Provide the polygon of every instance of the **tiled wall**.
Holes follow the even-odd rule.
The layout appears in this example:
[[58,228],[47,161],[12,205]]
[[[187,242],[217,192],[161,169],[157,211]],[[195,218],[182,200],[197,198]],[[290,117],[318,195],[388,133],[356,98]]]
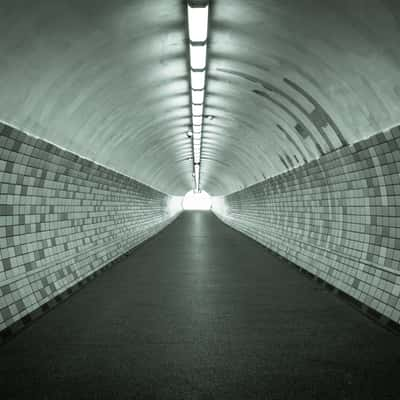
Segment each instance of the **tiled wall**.
[[159,231],[175,218],[177,210],[172,211],[167,205],[172,198],[135,181],[41,140],[37,139],[4,125],[0,125],[0,331],[39,307],[114,259]]
[[396,127],[386,132],[378,134],[364,141],[336,150],[315,161],[225,197],[214,200],[213,207],[215,213],[227,224],[260,242],[269,248],[394,321],[400,323],[400,128]]

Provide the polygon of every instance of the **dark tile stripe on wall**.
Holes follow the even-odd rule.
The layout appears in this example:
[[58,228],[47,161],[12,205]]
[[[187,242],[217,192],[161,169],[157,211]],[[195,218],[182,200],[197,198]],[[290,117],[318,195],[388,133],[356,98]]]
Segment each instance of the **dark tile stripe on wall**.
[[339,149],[305,165],[227,196],[213,201],[213,210],[225,223],[242,232],[366,306],[396,323],[400,323],[400,128],[396,127],[355,144]]
[[168,206],[170,200],[168,196],[123,175],[5,125],[0,125],[0,331],[16,323],[75,286],[101,268],[161,230],[177,216]]

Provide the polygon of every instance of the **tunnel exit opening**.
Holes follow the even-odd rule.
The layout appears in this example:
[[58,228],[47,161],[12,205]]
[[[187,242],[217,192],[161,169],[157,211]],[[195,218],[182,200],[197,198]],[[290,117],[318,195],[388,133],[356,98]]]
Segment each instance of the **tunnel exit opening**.
[[200,210],[207,211],[211,209],[212,199],[210,195],[206,191],[195,192],[191,190],[187,192],[182,201],[182,206],[183,210]]

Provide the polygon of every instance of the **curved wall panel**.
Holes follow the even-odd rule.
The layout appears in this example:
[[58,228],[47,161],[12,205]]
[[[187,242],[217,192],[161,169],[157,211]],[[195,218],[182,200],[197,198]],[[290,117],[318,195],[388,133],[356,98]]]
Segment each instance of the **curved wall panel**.
[[105,168],[39,139],[34,138],[5,125],[0,125],[0,331],[52,300],[162,229],[175,218],[179,211],[179,207],[169,207],[170,203],[177,203],[175,199],[127,177]]
[[400,130],[396,127],[355,144],[333,152],[298,168],[224,197],[214,199],[213,210],[225,223],[242,232],[363,303],[398,323],[400,321]]
[[[202,188],[212,195],[224,195],[300,166],[334,150],[367,138],[374,133],[398,125],[400,112],[400,2],[391,0],[291,0],[210,1],[210,21],[201,179]],[[179,0],[68,0],[1,0],[0,5],[0,119],[18,128],[118,171],[166,193],[184,195],[192,186],[192,167],[191,141],[185,136],[191,120],[185,6],[187,2]]]

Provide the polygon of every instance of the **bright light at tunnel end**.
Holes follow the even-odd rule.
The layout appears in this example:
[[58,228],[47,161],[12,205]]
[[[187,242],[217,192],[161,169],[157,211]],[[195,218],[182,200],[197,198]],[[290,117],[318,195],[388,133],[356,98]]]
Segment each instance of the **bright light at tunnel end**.
[[191,190],[184,196],[182,202],[182,206],[183,210],[198,210],[207,211],[211,209],[212,203],[212,198],[207,192],[203,191],[198,192]]
[[190,84],[191,92],[192,124],[192,142],[193,164],[193,169],[192,173],[194,182],[193,187],[194,192],[202,193],[200,187],[201,154],[204,106],[206,79],[207,53],[208,28],[209,8],[208,1],[188,0],[187,7],[187,18],[189,37]]

